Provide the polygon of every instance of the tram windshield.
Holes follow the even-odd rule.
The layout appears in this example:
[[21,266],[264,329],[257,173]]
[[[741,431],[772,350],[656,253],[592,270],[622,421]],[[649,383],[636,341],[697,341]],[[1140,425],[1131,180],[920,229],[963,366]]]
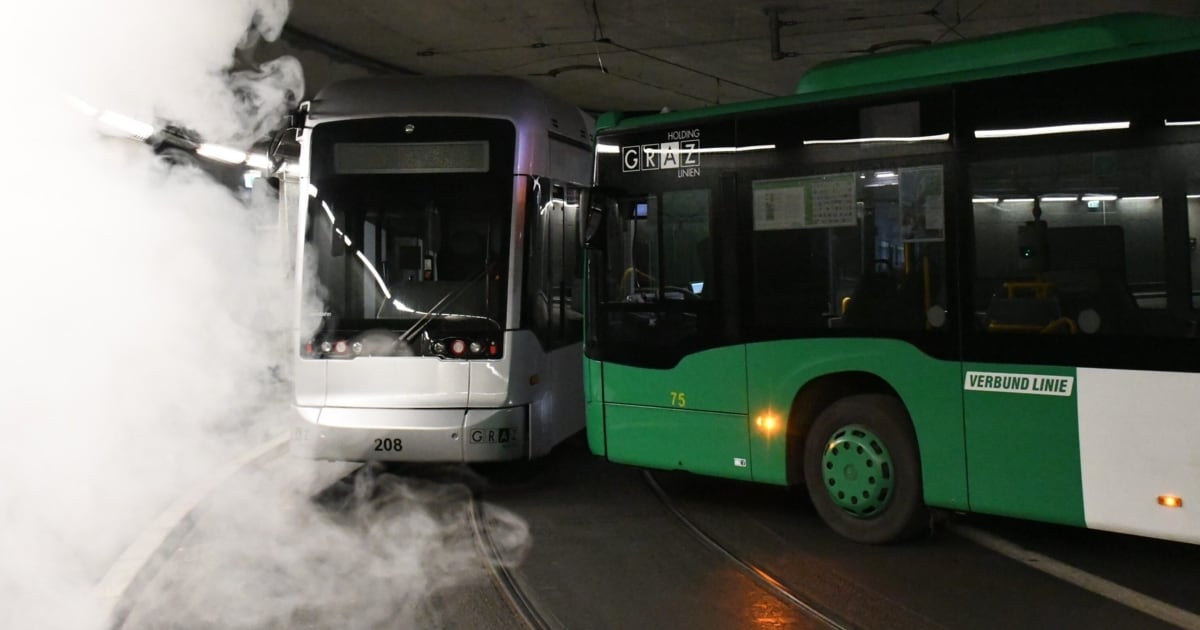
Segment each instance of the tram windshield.
[[[319,338],[345,338],[377,328],[411,337],[427,327],[444,330],[494,332],[504,329],[508,244],[512,203],[511,148],[508,153],[509,164],[489,167],[494,143],[487,140],[424,142],[357,142],[338,125],[361,126],[362,121],[332,124],[332,132],[315,137],[307,213],[304,281],[325,305],[309,324]],[[511,147],[511,126],[507,144]]]

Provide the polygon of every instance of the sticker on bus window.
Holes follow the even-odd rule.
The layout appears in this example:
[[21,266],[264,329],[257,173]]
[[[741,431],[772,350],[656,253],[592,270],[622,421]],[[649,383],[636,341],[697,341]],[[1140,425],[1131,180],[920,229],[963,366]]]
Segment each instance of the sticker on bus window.
[[752,182],[752,204],[755,231],[824,228],[857,225],[856,182],[854,173],[768,180],[759,180]]

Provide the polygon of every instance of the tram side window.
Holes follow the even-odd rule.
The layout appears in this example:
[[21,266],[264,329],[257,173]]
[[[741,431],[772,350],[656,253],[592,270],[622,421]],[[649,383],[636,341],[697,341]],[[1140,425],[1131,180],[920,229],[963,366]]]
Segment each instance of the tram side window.
[[940,164],[755,181],[752,185],[754,284],[754,320],[757,327],[783,334],[823,334],[831,328],[870,331],[917,331],[942,327],[945,301],[944,193],[943,172]]
[[544,181],[536,185],[530,196],[534,206],[527,214],[529,226],[528,251],[525,274],[526,320],[547,348],[554,348],[582,340],[582,262],[579,255],[578,223],[579,189],[568,185],[552,185]]
[[1160,180],[1161,162],[1151,149],[1089,152],[980,162],[970,166],[976,246],[975,317],[978,328],[989,333],[1136,335],[1165,336],[1183,334],[1185,324],[1168,313],[1167,271],[1164,250],[1164,186]]

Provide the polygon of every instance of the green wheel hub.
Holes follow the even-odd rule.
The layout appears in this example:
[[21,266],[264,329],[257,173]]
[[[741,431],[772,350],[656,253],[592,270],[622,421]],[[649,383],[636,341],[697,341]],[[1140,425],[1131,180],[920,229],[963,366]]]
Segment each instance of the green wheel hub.
[[835,432],[828,440],[822,458],[821,467],[825,487],[835,504],[850,514],[862,518],[873,517],[882,512],[892,498],[894,486],[894,467],[891,456],[882,440],[868,429],[860,425],[848,425]]

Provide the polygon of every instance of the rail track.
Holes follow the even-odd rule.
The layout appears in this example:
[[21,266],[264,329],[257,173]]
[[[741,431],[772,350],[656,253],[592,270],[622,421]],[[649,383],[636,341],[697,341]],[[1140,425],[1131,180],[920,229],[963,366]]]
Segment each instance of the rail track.
[[831,614],[821,610],[798,595],[784,583],[756,564],[739,556],[707,533],[675,506],[670,497],[656,480],[650,471],[643,471],[643,479],[663,505],[679,522],[688,531],[703,545],[732,563],[747,576],[760,586],[795,609],[801,614],[824,626],[833,630],[846,630],[850,626],[838,620]]

